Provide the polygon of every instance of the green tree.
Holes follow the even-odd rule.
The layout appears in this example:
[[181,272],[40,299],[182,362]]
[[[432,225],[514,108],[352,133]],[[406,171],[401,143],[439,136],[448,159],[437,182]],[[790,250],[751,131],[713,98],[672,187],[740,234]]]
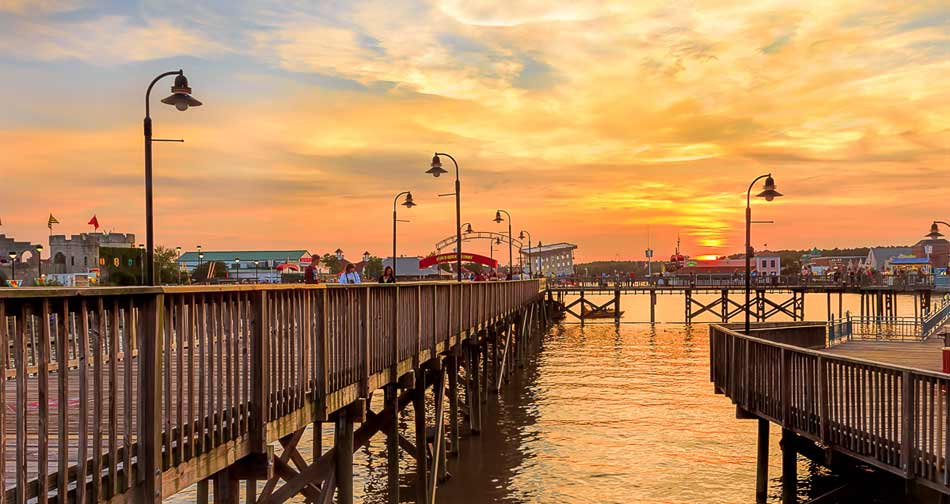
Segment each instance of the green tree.
[[476,263],[464,263],[463,267],[477,274],[477,273],[481,273],[485,269],[482,264]]
[[177,256],[175,249],[169,248],[160,245],[156,247],[154,254],[154,263],[156,274],[160,284],[177,284],[179,278]]
[[226,278],[228,274],[227,264],[219,261],[214,262],[207,262],[203,263],[194,270],[192,274],[192,278],[194,282],[204,282],[209,281],[209,269],[213,271],[211,275],[210,279],[217,279]]
[[343,269],[342,262],[335,256],[337,255],[327,253],[322,256],[321,261],[328,269],[330,273],[335,275],[341,273]]
[[365,277],[372,279],[376,279],[382,275],[383,269],[382,259],[373,255],[367,262],[365,266],[363,272]]

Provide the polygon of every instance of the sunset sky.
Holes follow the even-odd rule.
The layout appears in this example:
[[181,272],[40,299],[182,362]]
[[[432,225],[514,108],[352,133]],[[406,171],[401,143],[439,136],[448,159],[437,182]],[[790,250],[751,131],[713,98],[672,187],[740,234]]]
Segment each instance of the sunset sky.
[[[539,1],[331,1],[217,2],[169,1],[0,0],[0,88],[4,97],[0,123],[0,233],[45,243],[48,213],[58,217],[57,233],[84,233],[93,213],[107,230],[136,233],[144,241],[143,123],[145,87],[157,73],[183,68],[202,107],[182,113],[160,103],[173,79],[161,82],[151,96],[155,137],[185,139],[185,144],[155,144],[156,243],[188,250],[304,248],[318,254],[341,248],[352,258],[365,250],[384,256],[390,248],[392,197],[410,189],[419,207],[401,212],[400,252],[423,255],[454,230],[454,200],[436,195],[452,191],[452,177],[433,178],[424,173],[435,150],[452,153],[462,165],[462,219],[480,230],[508,230],[490,220],[499,206],[512,212],[515,233],[524,228],[543,242],[576,242],[576,259],[642,259],[648,233],[659,257],[670,254],[679,234],[689,255],[739,252],[742,246],[745,191],[753,178],[771,170],[784,199],[753,202],[753,217],[777,221],[754,229],[756,248],[800,248],[914,243],[935,219],[950,220],[950,4],[943,1]],[[469,246],[488,255],[487,243]]]

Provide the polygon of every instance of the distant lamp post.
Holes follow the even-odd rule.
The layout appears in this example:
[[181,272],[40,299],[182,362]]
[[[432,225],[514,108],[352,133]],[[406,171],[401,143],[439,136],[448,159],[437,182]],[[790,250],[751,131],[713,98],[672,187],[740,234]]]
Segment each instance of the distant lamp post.
[[472,227],[471,223],[465,223],[463,224],[462,225],[464,234],[472,234],[474,231]]
[[147,280],[145,274],[145,263],[147,259],[147,254],[145,250],[145,246],[143,243],[138,245],[140,260],[140,273],[142,277],[142,285],[146,285]]
[[510,213],[505,210],[500,209],[496,211],[496,215],[493,222],[500,223],[504,221],[501,215],[503,213],[507,216],[508,226],[509,262],[509,266],[508,273],[513,275],[513,264],[512,241],[512,237],[511,218]]
[[930,232],[925,236],[933,240],[938,239],[945,236],[939,232],[938,224],[942,224],[946,226],[950,227],[950,223],[944,221],[940,221],[934,220],[930,228]]
[[239,276],[240,260],[237,256],[234,259],[235,278],[235,282],[239,284]]
[[368,262],[371,257],[371,255],[368,251],[364,251],[364,252],[362,255],[362,259],[364,263]]
[[182,252],[182,248],[178,245],[175,250],[176,250],[176,260],[177,272],[178,284],[181,285],[181,262],[180,260]]
[[161,100],[161,102],[173,106],[180,111],[184,111],[191,107],[201,106],[203,104],[191,96],[191,89],[182,70],[162,73],[152,80],[147,89],[145,99],[145,113],[144,125],[145,147],[145,177],[146,199],[146,256],[145,267],[146,271],[145,284],[154,286],[154,251],[153,218],[152,173],[152,129],[149,99],[152,88],[162,78],[175,75],[175,80],[171,90],[173,94]]
[[519,234],[519,240],[524,240],[526,235],[528,240],[528,256],[529,276],[533,276],[533,270],[531,256],[531,236],[529,232],[522,230]]
[[15,272],[17,253],[14,251],[9,251],[8,255],[11,261],[11,282],[15,282],[16,277]]
[[344,254],[342,250],[341,249],[337,249],[335,252],[335,256],[338,260],[342,260],[344,256]]
[[462,236],[460,210],[460,186],[459,167],[457,162],[454,157],[448,154],[436,152],[433,156],[430,167],[426,172],[437,178],[444,173],[448,172],[442,168],[440,156],[445,156],[452,160],[456,170],[455,189],[454,195],[456,202],[456,254],[457,258],[456,265],[457,281],[462,282]]
[[37,245],[36,249],[37,253],[38,278],[42,281],[43,276],[42,269],[42,253],[45,248],[41,245]]
[[751,287],[751,261],[753,253],[751,242],[751,191],[757,181],[765,179],[763,190],[755,196],[763,198],[767,201],[771,201],[783,195],[775,190],[775,183],[770,173],[755,178],[750,185],[747,191],[746,224],[746,238],[745,245],[746,249],[745,260],[745,333],[748,334],[750,330],[750,309]]
[[259,283],[259,261],[255,260],[254,262],[255,270],[255,283]]
[[391,266],[393,271],[393,279],[396,279],[397,261],[397,204],[400,197],[405,196],[402,205],[407,208],[411,208],[415,206],[412,195],[410,191],[404,191],[397,194],[394,199],[393,206],[393,225],[392,248],[392,262]]

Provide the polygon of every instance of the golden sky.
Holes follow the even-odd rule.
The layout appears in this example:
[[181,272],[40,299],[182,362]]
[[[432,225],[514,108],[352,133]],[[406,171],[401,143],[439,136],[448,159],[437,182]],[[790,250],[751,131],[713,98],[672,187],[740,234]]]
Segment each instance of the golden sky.
[[[536,241],[578,243],[577,259],[642,259],[648,233],[658,257],[670,254],[679,235],[689,255],[739,252],[742,246],[745,190],[756,175],[772,171],[784,199],[753,202],[753,217],[776,222],[755,227],[753,243],[759,249],[909,244],[919,240],[933,219],[950,219],[950,6],[945,1],[537,1],[276,1],[235,6],[233,2],[113,2],[0,0],[0,87],[6,100],[0,119],[0,233],[40,242],[50,211],[61,221],[56,233],[80,233],[94,213],[106,229],[144,234],[142,117],[145,86],[157,73],[183,68],[202,107],[180,113],[160,103],[172,81],[160,82],[151,98],[155,137],[185,138],[185,144],[155,144],[156,242],[191,249],[305,248],[317,254],[341,248],[352,258],[364,250],[385,256],[391,246],[392,196],[409,189],[420,206],[400,213],[400,253],[425,254],[454,230],[454,201],[436,195],[453,191],[451,176],[434,179],[424,173],[434,150],[452,153],[461,164],[463,221],[481,230],[508,230],[490,220],[499,206],[512,212],[515,233],[526,228]],[[488,244],[472,244],[471,250],[488,254]]]

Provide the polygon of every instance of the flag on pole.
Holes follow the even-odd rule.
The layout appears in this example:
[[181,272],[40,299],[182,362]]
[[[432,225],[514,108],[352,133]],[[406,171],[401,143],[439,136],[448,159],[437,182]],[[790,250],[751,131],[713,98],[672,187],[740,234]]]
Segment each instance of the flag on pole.
[[98,231],[99,227],[99,223],[97,219],[97,217],[94,213],[94,215],[87,224],[94,226],[95,231]]
[[51,231],[52,229],[53,224],[57,224],[60,222],[50,213],[48,221],[48,227]]

